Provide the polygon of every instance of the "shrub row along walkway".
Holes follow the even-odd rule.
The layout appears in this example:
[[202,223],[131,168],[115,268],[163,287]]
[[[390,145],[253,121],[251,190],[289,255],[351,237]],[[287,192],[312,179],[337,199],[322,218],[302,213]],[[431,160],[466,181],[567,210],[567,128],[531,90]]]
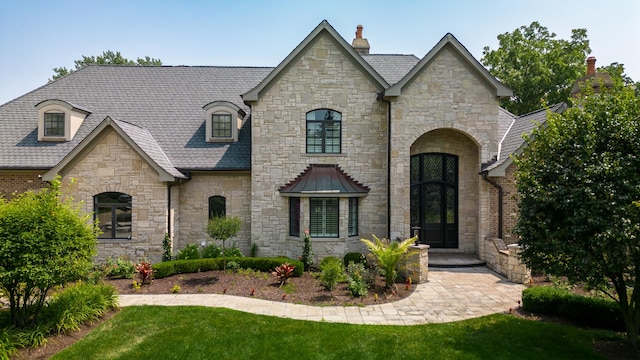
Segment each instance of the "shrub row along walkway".
[[485,267],[450,269],[430,269],[428,283],[417,284],[414,292],[408,298],[395,302],[361,307],[357,306],[309,306],[218,294],[172,294],[150,295],[120,295],[120,306],[155,305],[167,306],[192,305],[227,308],[251,313],[312,321],[320,321],[362,324],[408,325],[431,323],[452,322],[506,311],[517,306],[524,286],[510,282]]

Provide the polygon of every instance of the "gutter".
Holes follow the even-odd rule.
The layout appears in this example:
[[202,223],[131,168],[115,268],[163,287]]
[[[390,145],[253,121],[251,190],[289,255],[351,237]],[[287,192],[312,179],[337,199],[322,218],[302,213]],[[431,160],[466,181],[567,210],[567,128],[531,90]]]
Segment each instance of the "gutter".
[[498,190],[498,238],[503,239],[503,188],[496,182],[488,178],[488,171],[483,171],[479,174],[481,174],[484,180],[493,186]]

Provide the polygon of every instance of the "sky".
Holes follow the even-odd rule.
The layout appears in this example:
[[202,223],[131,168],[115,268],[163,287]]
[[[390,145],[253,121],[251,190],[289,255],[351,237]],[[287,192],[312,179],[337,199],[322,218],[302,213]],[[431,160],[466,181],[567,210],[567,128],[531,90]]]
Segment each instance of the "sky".
[[583,1],[567,0],[488,0],[478,1],[434,0],[357,1],[336,0],[228,1],[179,0],[0,0],[0,105],[46,84],[52,76],[54,67],[74,68],[74,61],[85,55],[100,55],[105,50],[120,51],[124,57],[131,59],[147,56],[160,59],[164,65],[256,66],[277,66],[322,20],[326,20],[350,43],[359,24],[364,26],[363,37],[368,39],[372,53],[413,54],[421,58],[447,33],[452,33],[479,61],[485,46],[495,50],[498,46],[497,36],[537,21],[560,39],[570,39],[572,29],[586,28],[592,54],[597,58],[597,66],[604,66],[614,62],[624,64],[627,75],[640,82],[640,0]]

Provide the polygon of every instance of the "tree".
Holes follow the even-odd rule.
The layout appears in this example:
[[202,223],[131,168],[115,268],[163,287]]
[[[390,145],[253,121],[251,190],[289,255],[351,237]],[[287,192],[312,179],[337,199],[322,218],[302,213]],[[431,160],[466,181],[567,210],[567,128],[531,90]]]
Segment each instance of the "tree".
[[540,108],[542,100],[547,104],[553,104],[561,102],[570,103],[571,89],[574,82],[585,73],[585,59],[590,50],[586,29],[576,29],[572,30],[571,40],[556,39],[556,33],[550,33],[546,27],[542,26],[537,21],[528,26],[523,26],[510,33],[498,34],[499,46],[498,50],[491,50],[488,46],[484,47],[482,62],[494,76],[511,88],[515,92],[513,97],[501,101],[501,106],[515,114],[520,115]]
[[240,219],[237,217],[216,217],[210,219],[207,225],[206,231],[209,236],[215,240],[220,240],[222,243],[223,256],[224,262],[223,267],[226,272],[226,258],[225,241],[230,238],[236,236],[240,229]]
[[628,341],[637,350],[640,324],[640,288],[635,285],[640,273],[640,143],[640,99],[635,96],[634,86],[624,86],[619,82],[610,89],[603,88],[599,94],[595,94],[589,85],[582,88],[583,97],[576,99],[577,105],[560,114],[549,114],[546,122],[533,131],[521,156],[515,159],[520,212],[516,227],[523,248],[522,259],[529,267],[556,276],[566,276],[572,283],[581,283],[604,292],[618,303],[625,323]]
[[123,57],[120,52],[114,52],[107,50],[102,53],[102,55],[94,56],[82,56],[82,59],[74,61],[75,65],[75,69],[69,70],[65,67],[59,67],[52,69],[55,73],[51,80],[55,80],[91,64],[105,65],[148,66],[161,66],[162,64],[161,60],[146,56],[143,58],[138,58],[134,61]]
[[70,198],[62,193],[60,177],[56,177],[49,187],[36,192],[26,192],[10,201],[0,204],[0,288],[9,300],[12,323],[18,327],[27,327],[36,323],[50,289],[84,277],[91,266],[91,258],[96,252],[96,237],[100,232],[97,226],[91,222],[90,215],[82,214],[78,204],[74,204]]

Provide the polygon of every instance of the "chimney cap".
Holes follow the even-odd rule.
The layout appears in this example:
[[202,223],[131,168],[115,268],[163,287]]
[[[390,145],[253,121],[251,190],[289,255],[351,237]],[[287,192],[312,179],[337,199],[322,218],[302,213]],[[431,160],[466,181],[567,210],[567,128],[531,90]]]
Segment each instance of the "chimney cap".
[[363,54],[369,54],[370,47],[367,39],[362,37],[363,26],[362,25],[358,25],[356,30],[355,37],[352,42],[352,46],[358,53]]

